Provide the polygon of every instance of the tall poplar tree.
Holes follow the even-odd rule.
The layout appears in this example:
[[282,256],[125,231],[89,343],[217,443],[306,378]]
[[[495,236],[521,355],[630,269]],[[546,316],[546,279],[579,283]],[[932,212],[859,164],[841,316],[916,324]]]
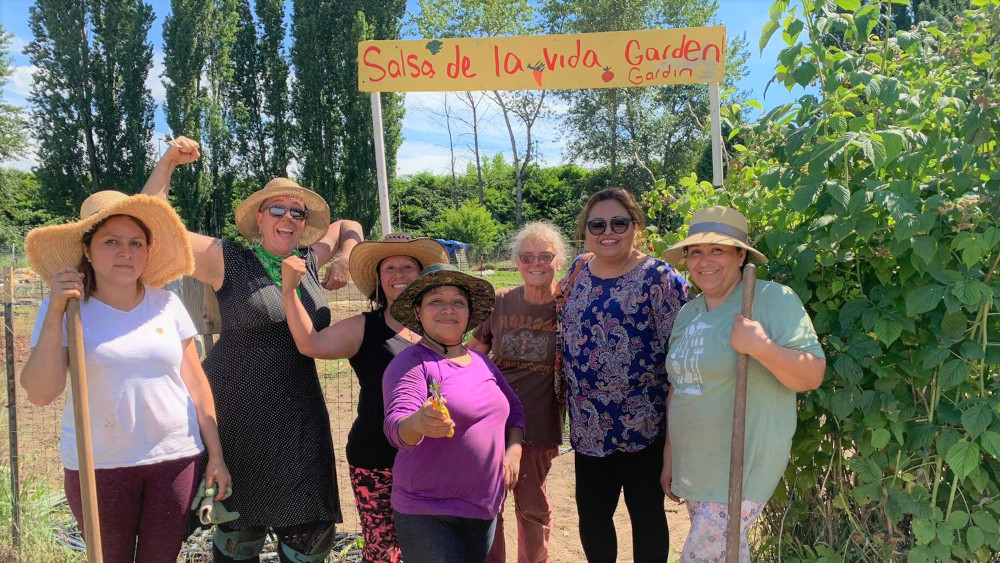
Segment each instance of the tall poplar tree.
[[212,24],[213,29],[211,50],[206,68],[207,87],[206,98],[207,104],[204,115],[204,131],[203,147],[207,148],[207,173],[210,193],[209,204],[205,209],[205,232],[221,237],[225,225],[231,223],[229,219],[232,212],[231,202],[235,172],[233,161],[236,143],[229,125],[231,108],[229,98],[234,74],[232,51],[238,26],[238,0],[215,0]]
[[154,18],[152,7],[144,2],[135,0],[94,0],[92,4],[94,47],[91,52],[93,62],[89,78],[93,85],[94,130],[97,170],[102,171],[103,181],[98,184],[102,187],[138,191],[142,186],[148,173],[150,143],[154,120],[154,103],[145,82],[152,65],[152,47],[148,39],[148,33]]
[[[362,40],[375,39],[394,39],[399,37],[399,23],[404,11],[405,3],[398,0],[379,0],[357,3],[366,7],[356,13],[352,27],[352,42],[343,44],[343,55],[347,63],[343,68],[343,88],[345,127],[345,149],[343,153],[341,167],[346,198],[345,216],[360,221],[367,231],[371,230],[379,215],[377,191],[377,180],[370,94],[358,92],[357,58],[357,43]],[[380,94],[387,176],[394,176],[397,152],[402,140],[401,130],[404,111],[402,94],[385,92]]]
[[[1,96],[0,99],[0,162],[20,155],[27,146],[27,125],[21,108],[4,102]],[[12,73],[12,60],[9,56],[10,40],[12,36],[0,26],[0,97]]]
[[78,0],[37,0],[30,10],[29,25],[35,38],[25,49],[33,65],[37,67],[29,100],[32,107],[32,123],[38,143],[39,166],[37,172],[41,192],[55,214],[74,215],[88,194],[104,189],[118,189],[129,192],[138,191],[146,174],[153,115],[153,100],[144,82],[152,65],[151,47],[146,37],[153,18],[152,8],[141,0],[111,0],[82,2]]
[[[335,213],[360,221],[367,232],[374,228],[378,215],[373,135],[371,121],[370,94],[358,92],[357,61],[357,43],[364,39],[397,39],[405,4],[404,0],[350,0],[333,5],[317,0],[299,0],[294,3],[292,60],[296,70],[296,84],[294,90],[294,112],[298,126],[302,183],[328,198]],[[387,172],[391,176],[395,168],[397,150],[401,142],[402,95],[384,92],[381,97]]]
[[[208,102],[202,83],[205,66],[212,49],[213,0],[171,0],[171,13],[165,18],[163,27],[165,106],[166,121],[170,131],[201,141],[203,137],[202,116]],[[210,198],[210,187],[203,175],[207,158],[202,158],[188,166],[180,167],[173,175],[171,189],[178,210],[191,231],[204,232],[205,223],[203,211]]]
[[295,83],[293,87],[293,112],[298,128],[298,159],[300,167],[299,182],[320,194],[337,210],[341,201],[339,164],[344,133],[340,112],[340,99],[334,77],[339,77],[338,67],[347,63],[334,57],[338,52],[337,41],[346,40],[344,30],[336,25],[344,7],[320,0],[295,0],[293,7],[291,60],[295,70]]
[[289,69],[283,46],[285,36],[284,5],[281,0],[256,0],[252,8],[249,0],[238,0],[239,21],[231,55],[234,72],[229,94],[232,128],[239,147],[237,158],[241,172],[262,183],[274,177],[288,175],[288,166],[292,157],[293,128],[291,123],[288,85]]
[[256,14],[262,30],[258,45],[263,75],[264,107],[267,118],[265,128],[271,149],[270,156],[267,161],[266,177],[288,176],[288,167],[293,156],[294,130],[291,121],[289,82],[289,62],[283,45],[286,37],[284,1],[280,0],[256,0]]
[[191,166],[182,167],[175,172],[171,191],[175,198],[178,209],[190,229],[220,237],[230,209],[232,177],[231,161],[234,145],[227,121],[227,96],[234,72],[230,53],[238,25],[237,0],[171,0],[171,14],[165,19],[163,31],[166,99],[165,110],[168,127],[177,134],[183,134],[201,142],[204,156]]

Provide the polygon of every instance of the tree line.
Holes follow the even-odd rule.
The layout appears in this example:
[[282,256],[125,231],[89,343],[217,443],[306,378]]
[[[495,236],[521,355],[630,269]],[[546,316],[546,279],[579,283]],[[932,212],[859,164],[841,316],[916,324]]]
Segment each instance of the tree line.
[[[421,0],[418,14],[405,14],[405,0],[356,0],[334,3],[313,0],[172,0],[163,24],[164,112],[169,130],[201,141],[203,159],[175,173],[171,197],[189,228],[218,236],[234,236],[229,225],[234,204],[273,176],[290,175],[330,201],[334,215],[357,219],[373,234],[378,218],[370,97],[357,91],[357,42],[367,39],[397,39],[403,34],[442,37],[587,32],[716,24],[717,5],[710,0],[641,0],[623,11],[615,2],[575,0],[517,1]],[[139,190],[153,162],[155,101],[145,84],[154,63],[149,33],[155,14],[144,0],[35,0],[28,22],[33,36],[25,51],[36,70],[30,96],[30,132],[38,150],[34,181],[39,207],[53,220],[73,215],[87,195],[102,189]],[[541,214],[525,190],[546,180],[539,166],[534,128],[540,119],[553,117],[555,103],[569,105],[562,123],[569,141],[566,160],[584,163],[608,184],[628,185],[638,193],[660,181],[672,181],[694,168],[704,146],[708,96],[703,86],[596,91],[451,93],[453,107],[442,112],[453,154],[461,150],[459,137],[471,134],[476,181],[471,195],[459,186],[460,171],[454,163],[450,180],[436,183],[448,191],[453,211],[471,199],[499,215],[500,231]],[[491,206],[486,195],[492,157],[479,149],[485,98],[497,106],[510,142],[508,175],[500,189],[513,198],[512,214]],[[388,171],[394,171],[404,112],[401,94],[381,95]],[[729,44],[729,82],[736,82],[745,71],[745,38],[738,37]],[[404,200],[412,180],[401,183],[391,179],[391,191]]]
[[[404,0],[325,2],[317,0],[296,0],[289,16],[282,0],[173,0],[163,23],[165,113],[168,129],[201,141],[204,158],[175,174],[172,192],[188,228],[222,236],[234,201],[266,179],[295,172],[300,181],[323,195],[340,215],[354,216],[371,226],[377,209],[373,204],[374,162],[369,99],[357,93],[356,44],[363,39],[398,38]],[[141,0],[37,0],[30,10],[29,24],[33,37],[25,51],[36,70],[29,100],[31,133],[37,145],[38,167],[34,170],[44,207],[55,216],[71,216],[89,194],[102,189],[139,190],[152,164],[154,101],[145,84],[154,61],[149,32],[154,16],[151,6]],[[401,96],[382,96],[388,164],[391,171],[400,140]]]

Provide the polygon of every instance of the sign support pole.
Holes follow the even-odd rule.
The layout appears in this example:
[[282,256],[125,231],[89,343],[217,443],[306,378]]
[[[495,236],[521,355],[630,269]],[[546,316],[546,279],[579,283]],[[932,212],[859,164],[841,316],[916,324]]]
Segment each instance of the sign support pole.
[[710,98],[712,155],[713,171],[713,186],[717,189],[722,188],[724,183],[723,174],[722,135],[721,120],[720,97],[720,87],[719,83],[709,83],[708,85]]
[[371,94],[371,101],[373,121],[373,139],[375,151],[380,217],[383,237],[391,232],[391,220],[389,207],[388,190],[383,126],[380,93],[374,90]]

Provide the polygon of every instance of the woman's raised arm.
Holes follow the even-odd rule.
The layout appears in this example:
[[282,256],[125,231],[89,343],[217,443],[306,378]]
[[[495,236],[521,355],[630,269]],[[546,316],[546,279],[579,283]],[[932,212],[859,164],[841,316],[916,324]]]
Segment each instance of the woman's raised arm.
[[[173,140],[154,168],[140,193],[168,201],[169,187],[172,175],[176,166],[195,162],[200,156],[199,144],[193,140],[183,136]],[[196,279],[210,285],[217,291],[224,281],[224,261],[220,239],[192,232],[188,229],[187,233],[195,261],[195,267],[192,276]]]

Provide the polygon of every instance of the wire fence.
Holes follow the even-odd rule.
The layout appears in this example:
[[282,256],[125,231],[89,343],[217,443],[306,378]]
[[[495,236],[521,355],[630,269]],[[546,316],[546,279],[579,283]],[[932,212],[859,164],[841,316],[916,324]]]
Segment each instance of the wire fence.
[[[7,411],[0,424],[0,445],[5,455],[0,456],[0,475],[5,476],[0,487],[0,502],[11,503],[15,515],[20,496],[11,492],[23,490],[25,482],[54,494],[56,504],[65,504],[63,489],[63,470],[59,447],[62,413],[66,398],[65,392],[51,404],[39,407],[18,396],[20,388],[16,380],[29,353],[30,336],[39,304],[48,293],[48,287],[27,268],[23,256],[12,256],[9,263],[22,266],[13,270],[10,324],[12,328],[13,362],[9,362],[5,346],[1,346],[3,365],[12,364],[6,375],[8,382]],[[353,371],[347,360],[317,360],[317,368],[329,411],[336,463],[339,492],[344,521],[337,530],[358,535],[362,529],[354,504],[345,452],[348,433],[356,415],[359,387]],[[507,257],[497,251],[475,264],[456,260],[472,273],[487,277],[498,288],[520,284],[520,278]],[[333,323],[370,309],[368,301],[351,282],[345,288],[327,293]],[[3,550],[5,546],[18,546],[19,530],[9,522],[9,533],[0,532],[0,561],[6,560],[4,553],[17,553],[16,549]],[[52,540],[76,545],[76,549],[82,548],[77,530]],[[184,560],[202,560],[197,541],[185,548]],[[67,518],[68,527],[74,526],[72,519]],[[68,505],[59,509],[69,514]]]

